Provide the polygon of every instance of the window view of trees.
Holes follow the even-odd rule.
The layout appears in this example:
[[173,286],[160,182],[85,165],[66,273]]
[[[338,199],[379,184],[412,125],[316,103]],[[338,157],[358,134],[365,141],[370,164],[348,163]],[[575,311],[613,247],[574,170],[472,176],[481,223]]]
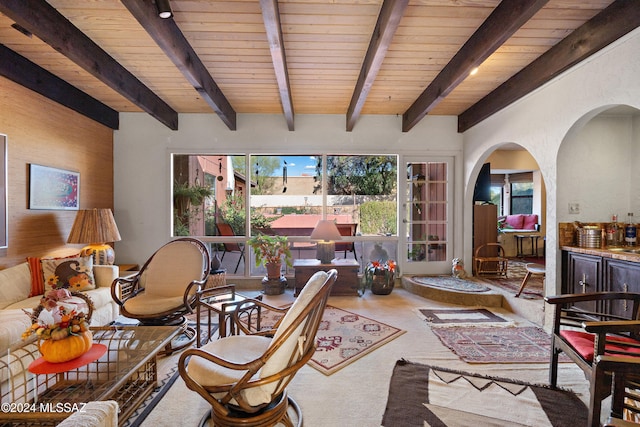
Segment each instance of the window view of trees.
[[[173,155],[174,190],[173,234],[177,236],[190,235],[212,243],[212,250],[223,250],[223,256],[233,256],[238,263],[236,271],[243,271],[244,260],[238,258],[239,254],[230,254],[220,242],[224,240],[242,245],[247,238],[258,233],[289,236],[294,257],[315,258],[315,243],[308,238],[320,219],[334,220],[345,231],[344,240],[354,243],[352,250],[344,250],[343,257],[357,257],[356,245],[366,252],[376,242],[360,241],[362,236],[397,236],[397,156],[341,155],[339,156],[310,154],[293,156],[271,155],[246,156],[225,155]],[[221,222],[229,226],[231,235],[221,233]],[[250,230],[247,230],[247,210],[250,217]],[[182,193],[196,193],[184,197]]]

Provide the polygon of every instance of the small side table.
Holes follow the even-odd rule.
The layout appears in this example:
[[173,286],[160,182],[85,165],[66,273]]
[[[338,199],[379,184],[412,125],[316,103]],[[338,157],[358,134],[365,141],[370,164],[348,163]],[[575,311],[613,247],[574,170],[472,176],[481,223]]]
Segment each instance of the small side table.
[[131,272],[140,270],[139,269],[139,265],[137,264],[118,264],[119,270],[119,276],[121,277],[125,275],[124,273],[127,272]]
[[338,277],[332,288],[330,295],[338,295],[359,296],[360,281],[358,277],[359,267],[358,261],[353,259],[337,259],[329,264],[321,264],[319,260],[315,259],[296,259],[293,264],[294,272],[295,276],[294,281],[294,296],[297,296],[310,278],[314,273],[321,270],[326,271],[333,269],[338,270]]
[[[219,338],[236,334],[236,329],[231,319],[231,317],[236,310],[246,302],[249,297],[235,292],[235,285],[231,284],[202,290],[198,294],[198,301],[196,304],[196,327],[197,333],[196,335],[197,347],[201,346],[201,332],[202,310],[207,310],[207,319],[209,340],[211,339],[212,333],[211,321],[213,315],[218,315]],[[262,295],[258,295],[253,299],[262,300]],[[258,307],[258,318],[260,314],[260,307]]]
[[533,274],[543,275],[543,279],[547,271],[546,270],[545,265],[538,264],[530,263],[525,265],[527,272],[524,278],[518,291],[514,296],[518,298],[523,291],[528,281]]
[[[538,256],[538,240],[542,235],[533,233],[531,234],[518,234],[514,235],[516,240],[517,252],[517,257],[523,257],[527,255]],[[523,248],[523,240],[530,237],[531,241],[531,254],[525,254]]]

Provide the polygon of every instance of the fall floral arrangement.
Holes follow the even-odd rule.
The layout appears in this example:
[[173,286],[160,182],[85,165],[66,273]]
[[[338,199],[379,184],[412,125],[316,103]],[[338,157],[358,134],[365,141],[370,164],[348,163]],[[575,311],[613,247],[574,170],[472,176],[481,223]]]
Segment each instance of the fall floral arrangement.
[[380,274],[384,275],[387,278],[393,278],[395,274],[396,264],[394,260],[387,260],[385,261],[373,261],[369,262],[365,270],[365,274],[375,275]]
[[[67,291],[69,290],[63,288],[47,291],[42,297],[40,303],[33,311],[30,315],[33,324],[22,334],[22,339],[28,339],[33,333],[37,336],[39,340],[51,340],[56,341],[88,331],[90,316],[93,310],[93,305],[90,299],[86,296],[80,293]],[[82,310],[82,306],[86,306],[86,310]]]
[[394,286],[394,281],[396,269],[397,266],[394,260],[388,260],[382,261],[372,261],[368,263],[364,271],[364,281],[365,287],[369,287],[374,294],[386,294],[390,293]]

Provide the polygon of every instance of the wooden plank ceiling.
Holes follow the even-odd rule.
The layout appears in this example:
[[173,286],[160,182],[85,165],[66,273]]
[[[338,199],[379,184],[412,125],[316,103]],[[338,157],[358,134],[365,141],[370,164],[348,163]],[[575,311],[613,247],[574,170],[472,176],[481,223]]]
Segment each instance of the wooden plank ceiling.
[[[281,113],[290,130],[295,130],[294,114],[345,114],[346,130],[352,131],[361,115],[403,115],[403,131],[408,131],[427,114],[459,116],[459,131],[465,130],[640,25],[638,0],[356,0],[170,0],[173,17],[165,20],[158,17],[154,0],[0,0],[0,44],[34,64],[33,70],[12,66],[0,49],[0,74],[29,86],[38,86],[38,72],[49,72],[93,98],[97,104],[117,112],[147,111],[171,129],[178,129],[177,113],[216,113],[230,129],[235,129],[236,113]],[[28,36],[12,27],[15,22],[34,35]],[[469,71],[478,65],[478,73],[470,76]],[[46,94],[50,87],[33,88]]]

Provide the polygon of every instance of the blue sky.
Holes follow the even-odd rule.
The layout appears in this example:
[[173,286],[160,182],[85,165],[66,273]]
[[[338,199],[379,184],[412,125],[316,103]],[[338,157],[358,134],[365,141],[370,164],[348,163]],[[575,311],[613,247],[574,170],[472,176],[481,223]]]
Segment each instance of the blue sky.
[[[284,161],[288,162],[287,163],[287,176],[300,176],[304,174],[312,176],[315,174],[315,169],[317,161],[314,156],[304,155],[299,156],[279,156],[282,160],[280,165],[284,165]],[[281,175],[281,171],[279,171],[275,174]]]

